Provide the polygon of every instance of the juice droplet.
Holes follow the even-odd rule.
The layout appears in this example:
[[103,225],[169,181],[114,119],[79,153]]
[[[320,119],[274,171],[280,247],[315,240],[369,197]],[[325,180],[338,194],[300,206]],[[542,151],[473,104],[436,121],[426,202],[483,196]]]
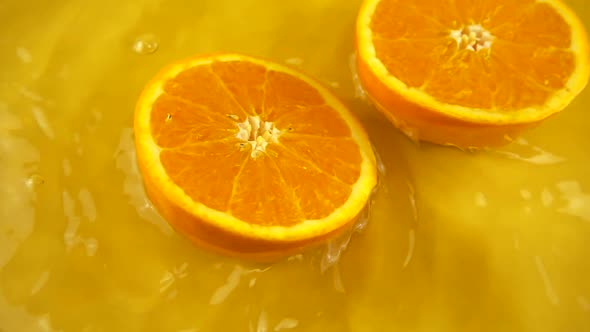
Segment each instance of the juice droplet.
[[302,58],[297,57],[293,57],[285,60],[286,63],[291,65],[298,66],[302,65],[304,61]]
[[30,188],[32,189],[39,186],[44,184],[45,182],[45,181],[40,175],[36,174],[35,174],[31,176],[26,180],[26,185]]
[[138,54],[142,55],[146,55],[154,53],[158,49],[159,45],[159,39],[155,35],[151,34],[145,34],[136,38],[132,46],[133,51]]

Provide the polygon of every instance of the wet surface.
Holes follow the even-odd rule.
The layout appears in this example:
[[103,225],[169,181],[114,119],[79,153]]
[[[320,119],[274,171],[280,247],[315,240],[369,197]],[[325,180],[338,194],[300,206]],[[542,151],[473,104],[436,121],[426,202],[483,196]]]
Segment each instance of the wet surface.
[[[358,1],[200,1],[194,2],[146,0],[127,3],[105,1],[90,3],[81,1],[39,2],[36,6],[10,1],[0,5],[4,24],[0,31],[2,70],[0,74],[0,314],[0,331],[303,331],[590,331],[590,196],[588,112],[590,93],[585,92],[566,110],[505,148],[476,153],[410,142],[364,101],[351,73],[352,35]],[[135,163],[131,128],[134,103],[144,84],[165,64],[190,55],[221,50],[243,52],[290,64],[315,77],[334,90],[362,120],[382,161],[382,176],[365,223],[360,223],[356,233],[273,265],[257,265],[200,251],[171,230],[146,199]],[[590,15],[582,1],[570,2],[586,22]]]

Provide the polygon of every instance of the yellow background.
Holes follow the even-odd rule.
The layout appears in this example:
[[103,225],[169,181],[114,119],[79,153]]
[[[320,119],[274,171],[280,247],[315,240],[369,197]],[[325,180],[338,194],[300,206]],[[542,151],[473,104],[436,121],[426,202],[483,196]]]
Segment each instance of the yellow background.
[[[0,331],[307,331],[590,331],[590,138],[589,123],[590,90],[580,95],[568,109],[506,148],[470,154],[428,144],[416,145],[397,132],[360,97],[354,83],[351,65],[354,23],[359,0],[243,0],[27,1],[0,1],[0,298]],[[171,231],[146,201],[135,165],[131,128],[134,103],[145,82],[163,65],[186,56],[217,51],[242,52],[292,64],[330,86],[362,119],[382,160],[384,175],[365,230],[354,235],[338,263],[335,257],[346,238],[272,266],[250,264],[202,252]],[[158,49],[152,54],[139,54],[132,48],[137,39],[158,40]],[[585,0],[569,2],[586,22],[590,19]]]

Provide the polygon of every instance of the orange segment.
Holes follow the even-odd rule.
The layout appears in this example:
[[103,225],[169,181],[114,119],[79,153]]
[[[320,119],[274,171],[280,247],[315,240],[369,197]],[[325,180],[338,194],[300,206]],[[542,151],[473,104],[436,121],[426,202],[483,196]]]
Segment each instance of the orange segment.
[[218,115],[235,114],[244,117],[249,114],[241,107],[222,81],[212,70],[211,66],[202,66],[189,69],[180,73],[175,77],[165,82],[162,88],[168,95],[182,99],[187,102],[196,104],[198,106]]
[[[348,185],[353,185],[358,178],[360,171],[359,166],[362,160],[362,156],[359,152],[355,142],[349,137],[326,137],[303,134],[286,133],[282,138],[282,143],[284,147],[302,159],[307,161],[323,172]],[[341,152],[332,159],[325,158],[326,155],[332,154],[337,148]]]
[[235,130],[235,126],[233,122],[225,116],[209,109],[209,107],[199,104],[195,104],[184,99],[166,94],[163,94],[154,102],[152,115],[151,130],[155,140],[160,147],[172,148],[196,142],[200,143],[218,140],[226,138]]
[[[280,146],[272,147],[277,156],[276,163],[282,175],[285,185],[292,189],[294,195],[297,203],[305,219],[310,220],[320,220],[327,217],[335,210],[344,204],[352,192],[351,186],[340,181],[324,172],[312,162]],[[305,179],[307,185],[301,185],[301,179]]]
[[281,113],[270,110],[269,119],[283,128],[286,128],[286,132],[302,134],[314,135],[322,137],[350,137],[351,131],[349,127],[344,122],[336,121],[329,121],[338,114],[333,108],[327,105],[280,105]]
[[213,73],[218,76],[221,81],[246,113],[252,115],[261,114],[264,108],[264,100],[266,96],[267,74],[267,70],[263,67],[253,64],[245,62],[236,61],[234,62],[214,63],[211,65]]
[[184,148],[170,150],[166,149],[160,153],[160,162],[175,185],[180,187],[188,196],[210,208],[226,211],[229,207],[232,196],[232,184],[241,166],[246,160],[243,153],[232,147],[231,141],[226,142],[219,142],[199,144]]
[[232,194],[228,211],[232,215],[250,224],[266,225],[289,226],[295,225],[304,220],[302,211],[292,190],[285,182],[281,173],[272,157],[263,156],[256,158],[246,158],[245,162],[238,177],[233,182],[234,189]]
[[138,160],[148,195],[158,210],[173,227],[197,244],[224,252],[258,258],[274,257],[291,253],[336,234],[351,224],[365,205],[376,183],[375,158],[366,133],[350,111],[327,90],[311,79],[296,71],[273,63],[241,55],[216,55],[193,58],[168,66],[148,84],[138,101],[135,116],[135,132]]
[[414,139],[465,147],[477,147],[503,144],[510,141],[524,129],[535,125],[566,107],[586,85],[590,71],[590,56],[586,34],[582,24],[575,14],[559,0],[420,0],[412,1],[390,0],[364,0],[357,22],[357,67],[360,80],[369,97],[392,122]]

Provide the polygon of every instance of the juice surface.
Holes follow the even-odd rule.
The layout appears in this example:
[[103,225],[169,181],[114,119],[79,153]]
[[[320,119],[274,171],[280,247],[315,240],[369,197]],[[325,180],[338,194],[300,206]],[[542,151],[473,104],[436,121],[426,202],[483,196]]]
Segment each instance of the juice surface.
[[[590,331],[590,121],[590,90],[586,90],[565,110],[507,147],[476,153],[409,141],[363,99],[352,72],[354,24],[360,0],[239,0],[29,1],[3,0],[0,11],[0,181],[0,331],[181,331],[185,332],[242,331]],[[381,180],[363,229],[276,264],[254,264],[201,251],[170,229],[154,210],[145,196],[135,161],[132,127],[134,104],[145,83],[164,65],[184,57],[217,51],[240,52],[295,66],[328,86],[361,118],[381,159]],[[590,11],[584,0],[573,0],[568,2],[585,22],[590,22]]]

